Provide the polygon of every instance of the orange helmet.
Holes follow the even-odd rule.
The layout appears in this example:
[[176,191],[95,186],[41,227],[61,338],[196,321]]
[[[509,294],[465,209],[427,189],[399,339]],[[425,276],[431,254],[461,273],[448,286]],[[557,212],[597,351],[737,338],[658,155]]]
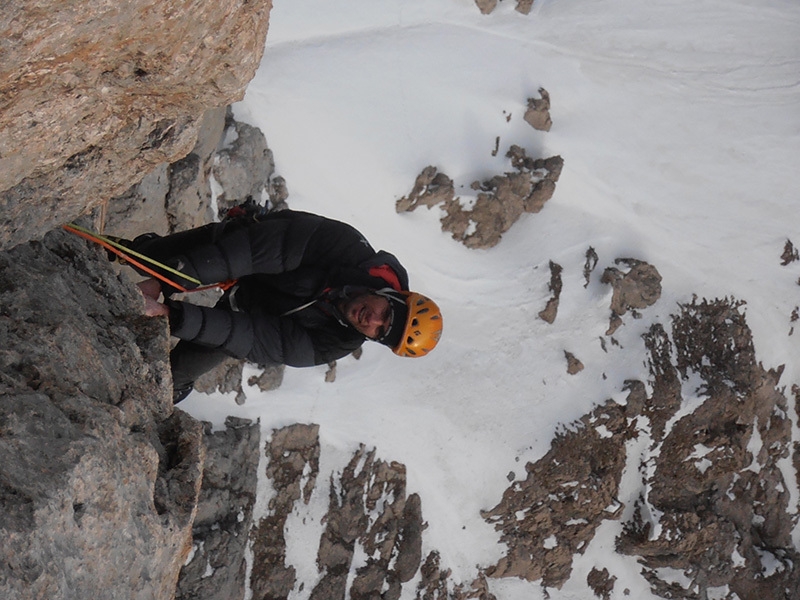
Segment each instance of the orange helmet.
[[436,346],[441,336],[443,327],[443,321],[440,309],[435,302],[423,295],[415,292],[402,291],[408,311],[405,327],[399,342],[392,350],[396,355],[407,357],[417,357],[424,356]]

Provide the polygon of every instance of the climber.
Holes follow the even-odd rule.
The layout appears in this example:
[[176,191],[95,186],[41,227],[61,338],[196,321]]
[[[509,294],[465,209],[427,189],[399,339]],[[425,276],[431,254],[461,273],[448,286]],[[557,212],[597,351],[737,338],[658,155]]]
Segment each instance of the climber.
[[348,224],[308,213],[285,210],[252,217],[246,215],[163,237],[147,233],[124,245],[204,284],[236,279],[212,309],[171,298],[178,290],[151,278],[138,284],[146,302],[146,315],[167,315],[171,334],[180,340],[170,354],[175,402],[181,401],[192,391],[195,380],[230,356],[263,366],[279,364],[298,367],[326,364],[354,352],[367,338],[390,347],[398,356],[417,357],[427,354],[438,342],[442,328],[442,318],[438,306],[426,296],[408,291],[408,274],[393,254],[374,250],[361,233]]

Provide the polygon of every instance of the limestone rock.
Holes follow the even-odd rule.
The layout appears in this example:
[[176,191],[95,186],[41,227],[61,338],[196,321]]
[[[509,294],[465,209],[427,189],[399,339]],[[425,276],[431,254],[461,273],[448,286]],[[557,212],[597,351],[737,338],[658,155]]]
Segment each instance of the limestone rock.
[[226,122],[225,136],[222,140],[220,150],[215,154],[212,172],[222,191],[216,198],[221,210],[225,210],[250,198],[259,203],[263,196],[268,196],[270,179],[275,169],[274,160],[263,132],[259,129],[250,125],[236,121],[229,110]]
[[42,236],[57,225],[128,189],[159,164],[174,162],[187,154],[195,144],[201,117],[210,108],[223,106],[241,98],[262,57],[271,1],[207,0],[178,4],[144,0],[110,4],[86,2],[65,3],[60,0],[25,0],[6,5],[0,18],[0,99],[0,248]]

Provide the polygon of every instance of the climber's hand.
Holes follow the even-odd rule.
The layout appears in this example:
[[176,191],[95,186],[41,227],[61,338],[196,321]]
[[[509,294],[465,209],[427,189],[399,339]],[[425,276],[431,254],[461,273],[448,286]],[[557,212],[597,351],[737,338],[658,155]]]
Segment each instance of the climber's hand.
[[138,283],[137,285],[145,300],[145,314],[148,316],[169,316],[169,308],[165,305],[157,301],[161,293],[161,284],[155,279],[151,278]]
[[148,316],[169,316],[169,309],[165,304],[160,303],[153,299],[145,296],[145,314]]

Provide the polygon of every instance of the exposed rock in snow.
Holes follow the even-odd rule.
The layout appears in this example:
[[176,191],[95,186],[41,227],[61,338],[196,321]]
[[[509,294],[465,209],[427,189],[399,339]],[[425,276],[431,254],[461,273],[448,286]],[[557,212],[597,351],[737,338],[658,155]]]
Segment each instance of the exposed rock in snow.
[[800,260],[800,251],[795,247],[791,241],[787,239],[784,248],[783,252],[781,256],[781,265],[785,266],[795,261]]
[[488,14],[492,12],[496,7],[498,0],[475,0],[475,2],[482,14]]
[[624,407],[610,401],[581,420],[573,431],[565,431],[555,439],[549,452],[537,462],[526,466],[527,480],[512,483],[499,504],[483,514],[501,533],[501,540],[508,545],[508,553],[498,564],[486,571],[491,577],[518,577],[532,581],[541,580],[545,586],[560,587],[570,575],[573,556],[585,550],[597,528],[605,519],[620,519],[623,507],[616,498],[626,458],[625,442],[636,433],[627,421]]
[[[654,593],[665,598],[703,598],[709,588],[726,586],[740,598],[800,598],[797,570],[800,558],[792,543],[789,486],[778,463],[793,452],[797,470],[797,449],[792,447],[787,400],[777,385],[783,368],[767,371],[756,360],[751,335],[739,302],[719,300],[685,304],[673,319],[671,339],[660,325],[653,325],[645,340],[649,353],[651,397],[642,382],[631,382],[625,407],[610,401],[557,437],[547,455],[527,467],[527,480],[514,482],[497,505],[483,516],[499,530],[509,547],[507,555],[486,573],[494,577],[521,577],[559,588],[570,575],[572,559],[586,547],[602,520],[622,518],[624,507],[616,498],[624,464],[641,464],[641,492],[617,540],[617,551],[639,557]],[[649,431],[653,441],[641,457],[626,457],[626,442]],[[693,391],[701,401],[686,405],[682,385],[691,372],[702,380],[701,388]],[[614,574],[594,574],[592,586],[607,598],[614,586]],[[639,417],[647,420],[649,428],[636,423]],[[669,569],[680,577],[665,577]]]
[[396,212],[412,211],[421,205],[431,208],[439,204],[451,202],[455,196],[453,181],[446,174],[439,172],[435,166],[427,166],[418,176],[409,195],[400,199],[396,203]]
[[518,219],[524,213],[538,213],[552,196],[563,166],[563,160],[558,156],[545,159],[530,159],[522,147],[513,145],[506,155],[515,171],[496,176],[484,182],[473,182],[471,188],[479,192],[470,207],[465,207],[460,198],[455,197],[452,180],[432,166],[427,167],[417,178],[409,196],[401,198],[395,203],[397,212],[412,211],[420,204],[431,208],[441,203],[446,215],[441,219],[442,230],[450,232],[453,238],[472,248],[489,248],[498,244],[502,236]]
[[549,131],[552,125],[550,113],[550,97],[548,92],[543,88],[539,88],[540,98],[529,98],[527,101],[527,109],[523,119],[535,129],[543,131]]
[[254,598],[287,598],[295,585],[295,568],[285,564],[286,544],[286,522],[298,500],[308,503],[318,475],[320,450],[317,425],[295,424],[273,432],[272,439],[266,445],[265,453],[269,462],[266,473],[275,490],[275,495],[269,501],[267,513],[260,518],[252,533],[253,545],[253,569],[249,579]]
[[564,352],[567,363],[567,373],[573,375],[574,375],[580,372],[585,368],[583,364],[573,353],[566,351]]
[[649,264],[636,259],[626,258],[615,259],[615,264],[624,264],[630,267],[626,274],[614,267],[609,267],[604,271],[601,281],[612,286],[613,290],[610,322],[606,335],[612,335],[622,323],[621,316],[634,309],[641,309],[653,305],[661,296],[661,277],[656,268]]
[[606,568],[599,570],[593,567],[592,569],[587,577],[587,582],[594,592],[597,597],[603,600],[610,600],[612,591],[613,591],[616,581],[616,577],[611,576]]
[[[475,0],[475,2],[482,14],[491,14],[497,6],[499,0]],[[526,15],[529,14],[535,1],[533,0],[518,0],[515,9],[516,11]]]
[[551,278],[547,288],[553,293],[545,308],[537,314],[541,319],[551,324],[555,321],[557,314],[560,296],[562,289],[562,284],[561,273],[563,268],[555,262],[550,261],[549,266],[551,274]]
[[[323,576],[309,596],[315,600],[336,600],[347,597],[357,600],[364,600],[378,596],[391,600],[399,599],[403,584],[411,580],[420,567],[422,547],[422,522],[420,498],[416,494],[406,495],[405,467],[400,464],[375,460],[375,450],[369,452],[362,446],[354,455],[342,473],[338,483],[331,482],[329,508],[326,519],[327,526],[321,538],[317,561]],[[355,579],[347,582],[357,543],[367,557],[364,565],[355,568]]]
[[[783,368],[768,371],[756,361],[755,350],[740,302],[719,300],[685,304],[673,319],[674,366],[666,364],[663,344],[652,370],[656,378],[673,382],[655,388],[649,406],[662,406],[668,426],[655,432],[649,479],[632,518],[617,543],[620,551],[641,556],[656,594],[681,598],[702,597],[706,588],[726,585],[741,598],[775,597],[800,597],[797,570],[799,557],[792,543],[788,484],[778,463],[792,452],[787,400],[777,385]],[[695,392],[704,400],[696,409],[683,415],[671,400],[662,403],[656,395],[665,390],[668,396],[677,395],[678,376],[684,380],[690,371],[702,378],[702,387]],[[691,582],[687,589],[659,577],[658,570],[664,566],[684,572]],[[763,556],[770,556],[778,567],[767,573],[764,568]],[[657,523],[646,515],[661,514]]]

